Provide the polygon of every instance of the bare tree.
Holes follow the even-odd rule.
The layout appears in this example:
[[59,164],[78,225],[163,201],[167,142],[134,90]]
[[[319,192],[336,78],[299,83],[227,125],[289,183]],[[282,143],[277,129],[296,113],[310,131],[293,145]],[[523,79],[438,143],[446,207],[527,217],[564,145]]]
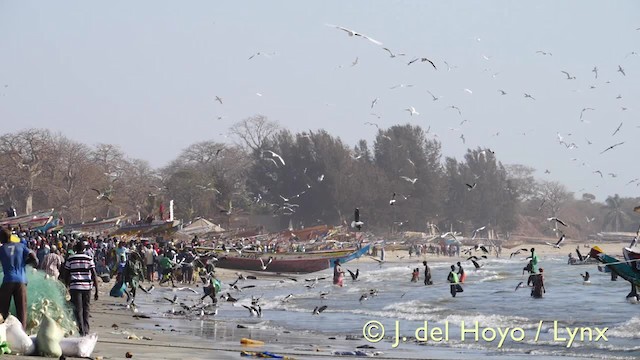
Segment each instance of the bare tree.
[[229,130],[230,134],[237,136],[241,141],[241,146],[245,146],[253,151],[257,151],[261,149],[267,139],[274,135],[280,128],[279,124],[276,122],[268,120],[264,115],[257,115],[240,121],[231,126]]
[[25,191],[25,213],[31,213],[33,210],[33,198],[36,187],[36,180],[43,170],[43,166],[49,158],[51,154],[52,142],[52,136],[49,130],[43,129],[28,129],[15,133],[0,137],[0,153],[6,154],[21,175],[21,181]]

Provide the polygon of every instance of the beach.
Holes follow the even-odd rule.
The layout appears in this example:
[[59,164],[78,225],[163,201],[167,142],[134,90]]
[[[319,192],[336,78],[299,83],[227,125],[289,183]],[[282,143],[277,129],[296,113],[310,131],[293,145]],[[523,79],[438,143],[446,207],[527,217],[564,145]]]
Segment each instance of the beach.
[[[287,276],[264,273],[253,273],[258,279],[252,282],[257,287],[233,295],[240,299],[237,305],[219,301],[219,315],[201,317],[196,315],[176,316],[167,315],[168,302],[161,299],[174,294],[185,301],[195,301],[201,294],[200,287],[176,284],[177,288],[157,287],[150,295],[137,291],[138,314],[126,308],[124,299],[109,297],[108,292],[113,283],[100,283],[100,299],[92,304],[91,330],[100,336],[92,357],[106,359],[124,358],[128,351],[135,359],[239,359],[241,351],[266,351],[299,359],[335,359],[334,351],[346,352],[360,350],[384,359],[413,358],[417,359],[522,358],[535,354],[541,359],[558,357],[567,359],[575,355],[570,350],[547,343],[522,345],[512,341],[499,349],[495,340],[483,343],[453,341],[429,344],[411,338],[400,346],[393,347],[394,340],[390,330],[383,340],[375,343],[364,339],[362,331],[363,319],[378,319],[388,327],[396,320],[402,321],[403,333],[421,319],[432,321],[436,324],[451,324],[452,339],[458,337],[455,328],[461,320],[477,319],[482,325],[498,327],[521,326],[528,335],[533,331],[529,325],[536,316],[550,320],[556,317],[566,325],[567,321],[561,314],[545,314],[545,307],[531,310],[531,315],[510,316],[495,310],[483,309],[488,299],[506,299],[508,304],[514,293],[512,286],[521,277],[501,270],[483,273],[485,267],[472,274],[473,266],[461,258],[428,255],[408,258],[408,251],[388,251],[385,256],[387,263],[381,266],[374,260],[366,256],[345,264],[345,268],[358,268],[365,276],[369,274],[383,282],[376,285],[381,295],[359,304],[356,299],[363,290],[372,286],[366,278],[360,281],[368,283],[359,287],[347,279],[345,288],[335,289],[328,279],[320,290],[329,293],[327,300],[320,300],[315,289],[300,290],[295,296],[297,302],[284,304],[280,299],[302,287],[305,278],[330,275],[329,271],[297,276],[299,284],[290,285],[283,280]],[[538,244],[521,244],[517,248],[536,248],[543,265],[553,262],[548,279],[550,295],[541,302],[554,302],[553,296],[564,291],[555,286],[554,269],[597,272],[594,266],[566,266],[561,263],[577,244],[568,243],[560,249]],[[455,299],[450,299],[442,279],[448,266],[462,260],[469,275],[466,293]],[[431,264],[436,284],[428,290],[421,284],[408,284],[410,269],[420,266],[425,258]],[[240,304],[251,296],[261,296],[265,318],[250,317]],[[512,249],[504,248],[502,260],[491,260],[486,267],[506,266],[519,269],[519,261],[507,260]],[[217,269],[215,274],[226,285],[237,278],[236,271]],[[606,252],[618,257],[624,244],[597,244]],[[304,314],[316,304],[328,304],[327,311],[318,316]],[[264,346],[244,346],[239,343],[242,338],[264,341]],[[392,279],[403,273],[406,268],[406,278],[394,286]],[[528,296],[521,290],[518,301],[529,302]],[[482,304],[466,303],[475,295]],[[463,316],[465,310],[476,305],[477,309]],[[610,286],[603,274],[602,286]],[[589,249],[580,247],[581,252],[586,255]],[[596,279],[590,289],[598,289]],[[483,295],[484,289],[491,289],[490,294]],[[599,325],[588,318],[590,326]],[[619,304],[622,293],[613,302]],[[575,310],[574,316],[579,317],[582,312]],[[547,350],[538,353],[537,347]],[[357,349],[368,345],[371,349]],[[625,288],[621,282],[616,288]],[[531,302],[536,307],[541,303]],[[529,254],[518,254],[523,258]]]

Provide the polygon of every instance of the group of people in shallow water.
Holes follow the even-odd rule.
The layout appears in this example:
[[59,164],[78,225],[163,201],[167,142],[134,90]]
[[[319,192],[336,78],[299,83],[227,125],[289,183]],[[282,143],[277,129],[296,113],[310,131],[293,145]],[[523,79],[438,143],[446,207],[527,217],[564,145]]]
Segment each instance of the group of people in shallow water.
[[[546,291],[544,284],[544,269],[539,266],[539,257],[535,251],[535,248],[531,248],[531,253],[528,264],[523,269],[523,274],[528,271],[529,275],[526,286],[531,287],[531,296],[535,298],[542,298]],[[451,265],[451,270],[447,276],[447,280],[450,285],[450,291],[453,298],[456,294],[464,291],[461,285],[466,280],[466,274],[460,262],[455,265]],[[334,264],[333,284],[342,287],[344,279],[344,273],[337,259]],[[424,269],[424,285],[433,285],[431,271],[428,265],[427,261],[423,261]],[[412,271],[411,282],[419,282],[420,269],[415,267]]]

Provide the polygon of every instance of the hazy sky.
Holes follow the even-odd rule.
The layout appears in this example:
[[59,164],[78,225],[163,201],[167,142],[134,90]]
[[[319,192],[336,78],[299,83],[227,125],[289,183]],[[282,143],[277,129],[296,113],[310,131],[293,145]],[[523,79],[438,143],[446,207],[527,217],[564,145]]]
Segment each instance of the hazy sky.
[[[164,166],[189,144],[202,140],[232,141],[224,135],[234,122],[260,113],[295,132],[323,128],[352,146],[361,138],[372,144],[377,128],[363,123],[376,121],[381,128],[408,123],[421,125],[442,142],[443,155],[461,158],[467,148],[490,147],[504,164],[520,163],[537,168],[537,178],[560,181],[577,194],[592,192],[600,202],[607,195],[638,196],[640,188],[628,182],[640,176],[634,165],[640,148],[636,140],[640,134],[640,55],[640,2],[636,1],[312,1],[201,1],[177,2],[155,1],[0,1],[0,127],[3,133],[34,127],[48,128],[90,145],[100,142],[117,144],[131,157],[146,159],[155,167]],[[356,30],[384,43],[380,46],[324,24],[334,24]],[[436,63],[437,71],[427,63],[406,64],[415,57],[427,57]],[[579,147],[571,150],[558,142],[558,132],[567,144],[574,143]],[[407,55],[390,58],[382,46]],[[421,114],[412,116],[404,109],[413,106]],[[600,155],[605,148],[620,142],[624,144]],[[427,90],[441,98],[434,102]],[[258,51],[269,56],[249,57]],[[577,79],[567,80],[564,70]],[[389,89],[398,84],[415,86]],[[627,76],[616,71],[621,64]],[[585,112],[580,122],[582,108],[595,108]],[[523,93],[530,93],[536,100],[525,98]],[[223,99],[223,104],[214,101],[216,95]],[[459,106],[463,116],[450,107]],[[380,98],[372,111],[371,101]],[[591,69],[598,67],[598,80]],[[621,122],[620,132],[611,136]]]

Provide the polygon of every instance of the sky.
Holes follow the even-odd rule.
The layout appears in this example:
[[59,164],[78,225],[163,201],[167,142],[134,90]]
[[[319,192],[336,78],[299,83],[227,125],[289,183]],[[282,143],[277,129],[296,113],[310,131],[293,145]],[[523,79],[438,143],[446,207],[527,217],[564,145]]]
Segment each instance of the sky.
[[[382,128],[408,123],[429,129],[427,136],[441,141],[443,155],[461,159],[468,148],[489,147],[503,164],[522,164],[536,168],[536,179],[561,182],[579,197],[584,192],[595,194],[598,202],[611,195],[638,197],[640,176],[634,165],[640,147],[635,139],[640,135],[640,2],[634,1],[386,1],[125,1],[96,2],[78,1],[26,1],[0,1],[0,128],[4,134],[28,128],[46,128],[86,144],[115,143],[130,157],[145,159],[154,167],[164,166],[189,145],[201,141],[233,142],[227,131],[235,122],[260,114],[295,132],[324,129],[352,147],[362,138],[372,146],[377,130],[369,121]],[[329,25],[337,25],[370,36],[383,46]],[[427,62],[407,63],[422,56],[434,61],[437,71]],[[391,58],[384,48],[407,55]],[[419,114],[409,115],[408,108],[413,106]],[[607,147],[624,143],[603,153]]]

